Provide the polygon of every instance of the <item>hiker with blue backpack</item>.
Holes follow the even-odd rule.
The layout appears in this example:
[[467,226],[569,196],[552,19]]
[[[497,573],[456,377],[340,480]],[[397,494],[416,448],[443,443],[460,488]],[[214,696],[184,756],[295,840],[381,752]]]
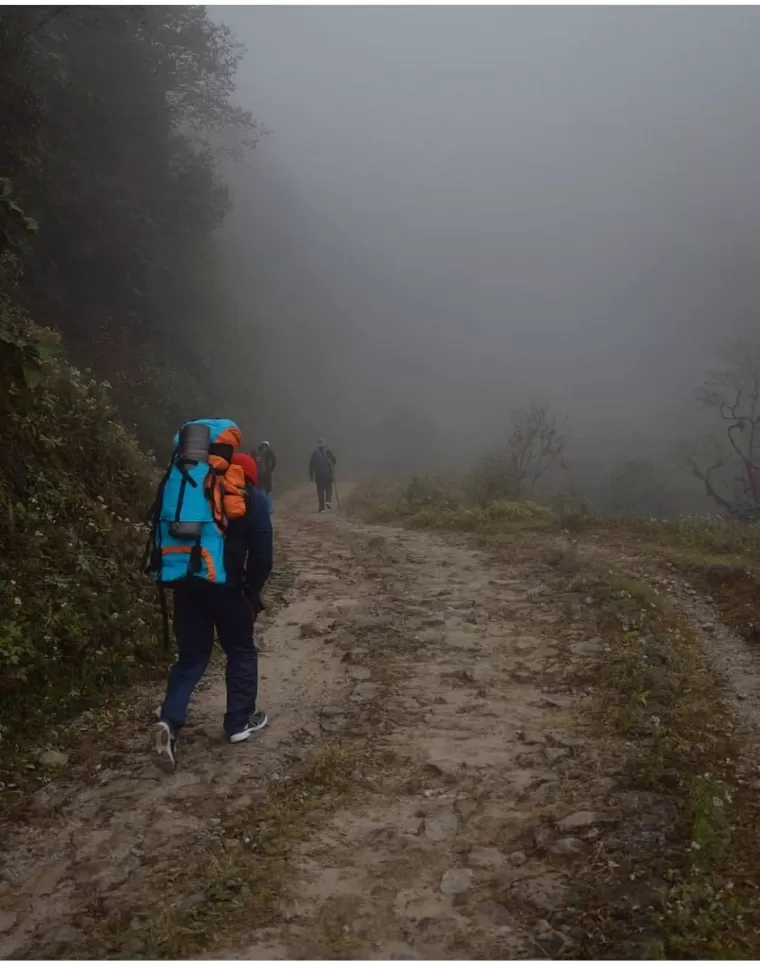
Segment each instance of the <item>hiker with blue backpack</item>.
[[204,419],[187,422],[174,439],[174,450],[168,470],[159,485],[154,508],[147,569],[159,585],[167,635],[168,621],[164,591],[171,587],[174,598],[174,630],[178,657],[170,672],[164,701],[153,736],[152,759],[163,771],[175,771],[177,738],[186,721],[189,699],[207,667],[212,653],[215,629],[227,660],[226,671],[227,704],[223,724],[230,743],[240,743],[267,725],[267,714],[255,709],[258,690],[258,653],[254,639],[254,623],[262,607],[260,595],[272,569],[273,547],[272,528],[266,497],[256,488],[257,468],[252,457],[235,451],[241,444],[241,431],[233,421],[219,419]]

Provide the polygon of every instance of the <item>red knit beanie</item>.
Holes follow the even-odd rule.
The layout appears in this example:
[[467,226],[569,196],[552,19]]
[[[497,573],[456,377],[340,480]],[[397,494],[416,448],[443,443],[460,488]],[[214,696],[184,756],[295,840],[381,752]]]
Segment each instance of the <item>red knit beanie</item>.
[[250,455],[243,453],[234,453],[231,459],[231,463],[242,467],[247,480],[254,485],[257,485],[258,473],[256,461]]

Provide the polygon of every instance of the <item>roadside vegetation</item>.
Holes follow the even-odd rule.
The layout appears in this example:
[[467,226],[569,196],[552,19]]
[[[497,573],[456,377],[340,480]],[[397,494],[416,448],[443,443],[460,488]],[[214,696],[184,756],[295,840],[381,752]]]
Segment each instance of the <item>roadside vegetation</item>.
[[0,417],[4,426],[0,465],[0,612],[0,690],[4,707],[0,728],[0,760],[18,762],[18,748],[33,742],[50,745],[56,724],[101,701],[108,693],[141,676],[164,659],[155,590],[141,574],[141,558],[148,532],[143,520],[155,486],[154,466],[116,416],[107,385],[68,364],[56,332],[38,328],[14,301],[16,265],[7,255],[0,269]]
[[555,573],[554,588],[565,606],[567,635],[574,638],[579,628],[599,643],[599,654],[582,665],[568,668],[568,684],[590,692],[585,740],[600,753],[602,773],[617,784],[610,796],[610,813],[617,821],[599,837],[576,875],[576,898],[563,920],[580,934],[581,945],[590,957],[695,958],[754,958],[760,948],[759,804],[733,718],[723,702],[721,687],[692,625],[679,617],[649,585],[627,574],[624,563],[612,568],[570,547],[545,556]]

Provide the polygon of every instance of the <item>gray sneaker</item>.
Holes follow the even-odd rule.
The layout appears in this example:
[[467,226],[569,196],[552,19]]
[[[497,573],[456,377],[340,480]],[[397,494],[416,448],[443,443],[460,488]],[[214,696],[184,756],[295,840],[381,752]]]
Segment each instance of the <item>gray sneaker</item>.
[[236,743],[249,739],[252,734],[261,730],[268,724],[268,718],[265,712],[260,711],[253,714],[243,729],[239,732],[229,735],[229,742]]
[[173,773],[176,769],[176,749],[177,739],[170,725],[164,721],[159,721],[154,728],[151,756],[154,765],[166,773]]

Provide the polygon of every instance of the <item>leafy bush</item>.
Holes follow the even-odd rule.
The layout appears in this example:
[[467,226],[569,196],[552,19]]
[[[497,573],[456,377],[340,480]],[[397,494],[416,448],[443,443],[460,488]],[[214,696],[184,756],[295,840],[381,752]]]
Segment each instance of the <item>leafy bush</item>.
[[401,520],[411,527],[474,531],[545,527],[557,522],[555,513],[548,507],[529,501],[498,500],[485,507],[467,507],[461,491],[455,484],[440,479],[416,478],[404,488],[389,489],[366,488],[352,497],[352,505],[365,518],[378,522]]
[[480,507],[484,507],[500,499],[513,499],[519,496],[521,488],[510,459],[506,455],[494,453],[488,453],[481,458],[468,477],[468,488],[471,499]]
[[532,522],[536,521],[548,523],[554,520],[554,515],[550,508],[530,501],[497,501],[491,505],[483,512],[487,519],[495,521],[503,520],[516,523],[523,522]]
[[415,476],[406,489],[403,498],[409,509],[419,509],[423,507],[427,507],[439,510],[450,510],[466,504],[466,496],[460,485],[452,475],[432,475]]
[[[38,726],[66,718],[117,683],[123,683],[162,657],[156,591],[139,572],[147,531],[142,516],[153,492],[156,471],[117,418],[106,386],[70,366],[61,356],[45,356],[36,350],[33,381],[7,382],[0,397],[3,438],[0,460],[0,686],[3,707],[0,752],[8,751]],[[0,291],[0,346],[18,338],[30,351],[51,336],[37,329],[14,305],[8,293]]]

